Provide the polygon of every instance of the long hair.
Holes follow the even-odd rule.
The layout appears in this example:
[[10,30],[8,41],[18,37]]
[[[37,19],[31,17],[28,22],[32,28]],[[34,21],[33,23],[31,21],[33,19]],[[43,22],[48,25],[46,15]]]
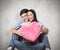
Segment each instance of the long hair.
[[29,12],[33,12],[32,13],[34,16],[33,22],[34,21],[38,22],[36,15],[36,12],[32,9],[31,9],[27,12],[31,11]]

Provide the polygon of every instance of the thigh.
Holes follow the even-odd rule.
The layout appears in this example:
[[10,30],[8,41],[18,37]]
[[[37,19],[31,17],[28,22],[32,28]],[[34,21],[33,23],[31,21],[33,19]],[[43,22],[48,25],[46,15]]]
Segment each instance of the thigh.
[[33,46],[35,49],[36,50],[44,50],[45,49],[45,45],[43,43],[39,43]]
[[25,45],[27,44],[20,42],[22,41],[15,40],[14,43],[15,47],[20,50],[30,50],[32,49],[28,46]]
[[50,48],[49,40],[47,34],[44,34],[44,37],[42,43],[44,43],[47,48]]
[[9,46],[14,46],[14,40],[18,40],[18,36],[16,34],[12,34],[12,35]]
[[16,34],[12,34],[12,40],[18,40],[18,37],[20,37]]

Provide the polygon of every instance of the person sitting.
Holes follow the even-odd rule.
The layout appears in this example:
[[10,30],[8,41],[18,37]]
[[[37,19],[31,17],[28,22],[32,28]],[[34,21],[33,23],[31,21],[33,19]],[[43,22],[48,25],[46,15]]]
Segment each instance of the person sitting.
[[[40,49],[42,50],[46,48],[50,48],[49,41],[48,41],[47,33],[48,33],[48,29],[42,25],[41,25],[42,30],[41,31],[43,32],[41,34],[37,40],[38,42],[35,43],[29,42],[24,39],[21,36],[22,36],[22,34],[19,35],[19,34],[16,33],[21,33],[15,29],[13,28],[11,29],[11,31],[14,34],[19,36],[19,38],[13,40],[14,41],[14,46],[19,49],[19,50],[22,49],[22,50],[25,50],[28,49],[28,50],[31,50],[33,48],[33,49],[40,50]],[[28,14],[28,15],[25,15],[28,16],[28,18],[30,22],[36,21],[37,23],[36,14],[34,10],[28,10],[28,12],[26,14]],[[22,13],[19,14],[22,16],[23,19],[26,20],[27,18],[25,18],[25,16],[24,16],[24,18],[23,18],[23,15],[21,15]],[[22,42],[25,44],[21,45],[22,44]],[[23,46],[23,48],[19,46]],[[31,48],[29,48],[29,46],[31,46]],[[26,44],[24,47],[23,45]],[[25,46],[28,45],[28,47]],[[23,39],[21,40],[21,39]],[[22,11],[21,12],[22,12]],[[19,30],[19,29],[18,29]],[[18,39],[18,40],[17,40]],[[20,41],[19,40],[20,40]],[[24,42],[23,42],[24,41]],[[26,42],[25,41],[26,41]],[[33,47],[32,47],[33,46]],[[12,48],[13,48],[13,47]]]

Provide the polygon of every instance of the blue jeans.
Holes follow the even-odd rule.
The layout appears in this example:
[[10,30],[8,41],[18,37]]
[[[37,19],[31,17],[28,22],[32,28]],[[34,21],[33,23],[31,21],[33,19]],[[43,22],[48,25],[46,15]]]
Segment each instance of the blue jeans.
[[[24,43],[17,40],[14,40],[14,43],[15,47],[19,49],[20,50],[45,50],[46,47],[50,49],[50,46],[49,41],[47,35],[48,34],[43,34],[40,36],[43,37],[42,42],[36,44],[32,46],[30,45],[27,44],[29,43]],[[44,36],[42,36],[42,35],[43,35]]]
[[44,44],[47,48],[51,49],[50,46],[49,41],[47,35],[48,34],[44,34],[43,38],[42,43],[44,43]]
[[26,45],[29,43],[24,43],[17,40],[15,40],[14,43],[15,47],[20,50],[41,50],[45,49],[45,45],[43,43],[39,43],[35,45],[31,46],[32,45]]
[[[42,50],[46,47],[45,46],[49,48],[50,48],[49,40],[48,39],[47,34],[42,34],[41,36],[42,38],[40,40],[42,39],[42,42],[35,44],[37,45],[32,46],[28,46],[24,43],[21,42],[21,40],[19,41],[20,38],[21,39],[18,35],[14,34],[12,34],[12,37],[10,42],[10,46],[18,48],[20,50],[36,50],[34,49],[39,50]],[[43,35],[43,36],[42,37],[42,35]],[[39,49],[37,49],[37,48],[38,48]]]
[[39,42],[41,43],[45,43],[44,44],[46,47],[47,48],[51,49],[50,46],[48,37],[46,33],[42,33],[39,38]]
[[12,34],[12,38],[11,38],[9,46],[13,47],[14,49],[14,40],[18,40],[19,36],[16,34]]

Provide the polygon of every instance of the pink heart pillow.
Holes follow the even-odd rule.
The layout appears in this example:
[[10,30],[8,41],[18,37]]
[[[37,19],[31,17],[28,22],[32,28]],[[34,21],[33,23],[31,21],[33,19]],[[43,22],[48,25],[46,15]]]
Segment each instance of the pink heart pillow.
[[21,31],[23,32],[23,38],[24,38],[33,42],[36,41],[37,37],[38,38],[40,34],[40,28],[41,28],[39,23],[37,22],[33,22],[29,24],[21,27],[20,30]]

